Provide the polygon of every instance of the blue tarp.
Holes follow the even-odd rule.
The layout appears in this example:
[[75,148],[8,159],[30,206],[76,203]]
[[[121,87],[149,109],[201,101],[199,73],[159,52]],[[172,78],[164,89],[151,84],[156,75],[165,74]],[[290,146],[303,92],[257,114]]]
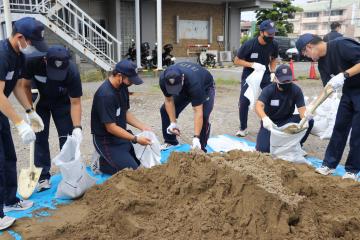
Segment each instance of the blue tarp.
[[[22,211],[14,211],[6,213],[9,217],[10,216],[17,218],[17,219],[27,217],[45,217],[50,216],[50,213],[45,209],[49,209],[53,210],[57,208],[57,205],[63,204],[67,204],[71,203],[71,200],[64,200],[56,199],[55,196],[56,190],[58,185],[61,180],[61,174],[57,174],[51,177],[52,189],[39,193],[35,193],[31,196],[30,200],[34,201],[34,206],[28,210]],[[173,147],[161,153],[161,162],[162,164],[167,162],[168,158],[173,151],[182,152],[190,152],[190,147],[187,143],[179,146]],[[107,180],[110,176],[105,174],[97,175],[92,174],[91,170],[87,169],[90,175],[97,179],[97,184],[100,184]],[[242,138],[238,138],[233,136],[227,135],[223,135],[229,138],[245,143],[254,148],[255,143]],[[314,167],[318,167],[321,165],[322,161],[316,158],[311,157],[307,157],[307,161],[308,159]],[[334,175],[341,176],[345,174],[344,166],[340,165],[339,164]],[[20,235],[13,231],[9,230],[7,231],[14,239],[18,240],[22,239]],[[207,149],[209,154],[214,151],[208,147]],[[0,231],[0,238],[3,233],[4,232]],[[40,211],[38,210],[43,209]]]

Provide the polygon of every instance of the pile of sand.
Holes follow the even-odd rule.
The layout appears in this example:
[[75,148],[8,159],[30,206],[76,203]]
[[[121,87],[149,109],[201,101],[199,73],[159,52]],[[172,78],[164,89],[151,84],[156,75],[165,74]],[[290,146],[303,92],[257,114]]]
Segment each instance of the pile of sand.
[[24,239],[177,239],[308,239],[358,239],[360,235],[360,197],[359,184],[352,181],[345,181],[335,177],[325,177],[315,174],[312,168],[304,165],[295,165],[279,160],[274,160],[263,154],[235,151],[225,154],[217,154],[203,155],[195,153],[173,153],[168,164],[148,169],[122,171],[114,176],[104,184],[93,188],[80,200],[59,209],[49,220],[39,222],[18,223],[14,230],[23,235]]

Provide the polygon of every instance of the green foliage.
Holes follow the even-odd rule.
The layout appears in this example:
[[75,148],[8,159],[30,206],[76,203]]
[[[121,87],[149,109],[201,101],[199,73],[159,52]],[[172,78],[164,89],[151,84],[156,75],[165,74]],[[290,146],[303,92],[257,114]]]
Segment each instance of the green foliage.
[[245,35],[240,39],[240,43],[241,45],[245,42],[251,38],[251,36],[249,35]]
[[270,19],[275,22],[278,32],[275,34],[278,36],[287,36],[288,33],[292,33],[293,31],[293,24],[289,22],[288,23],[288,19],[291,19],[295,17],[295,13],[297,12],[301,12],[303,10],[300,8],[292,5],[292,0],[283,0],[282,2],[278,2],[273,4],[273,8],[269,9],[260,9],[255,11],[257,20],[257,25],[256,34],[260,33],[259,32],[259,24],[263,21],[269,19]]

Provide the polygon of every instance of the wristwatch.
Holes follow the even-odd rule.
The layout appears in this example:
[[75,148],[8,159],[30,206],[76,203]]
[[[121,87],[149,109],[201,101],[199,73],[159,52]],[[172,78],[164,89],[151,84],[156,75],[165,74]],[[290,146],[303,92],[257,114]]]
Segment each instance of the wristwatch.
[[28,114],[32,112],[33,110],[34,112],[34,108],[32,106],[30,109],[26,109],[25,113],[26,112]]
[[82,130],[82,126],[80,125],[75,125],[77,126],[73,126],[73,130],[74,129],[78,128]]
[[137,136],[134,136],[133,140],[131,142],[134,144],[138,143],[137,142]]
[[192,137],[200,139],[200,136],[199,135],[195,135]]
[[345,71],[343,72],[345,79],[348,79],[350,76],[348,72]]

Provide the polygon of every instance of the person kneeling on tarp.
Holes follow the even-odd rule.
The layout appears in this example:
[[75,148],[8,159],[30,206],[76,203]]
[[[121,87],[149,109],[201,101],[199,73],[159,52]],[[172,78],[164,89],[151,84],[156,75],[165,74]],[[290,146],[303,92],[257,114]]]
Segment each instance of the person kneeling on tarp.
[[138,77],[135,64],[127,60],[124,60],[116,64],[111,76],[99,87],[94,96],[91,113],[91,129],[93,136],[93,142],[96,150],[100,156],[98,165],[102,173],[113,174],[125,168],[130,168],[135,169],[139,167],[140,163],[135,155],[132,143],[138,143],[142,145],[151,145],[151,140],[144,137],[137,137],[126,130],[127,123],[140,130],[144,131],[149,130],[151,131],[150,127],[138,120],[130,111],[128,87],[133,84],[138,85],[142,84],[143,80]]
[[[275,127],[280,127],[290,122],[299,123],[303,117],[304,118],[306,114],[306,110],[304,98],[301,88],[295,84],[292,83],[292,72],[289,66],[285,65],[280,65],[276,70],[275,75],[276,81],[263,89],[257,101],[255,110],[257,114],[261,119],[261,126],[257,137],[256,146],[256,150],[262,152],[270,152],[270,130]],[[313,120],[309,120],[309,127],[305,135],[301,141],[301,145],[305,142],[313,126]],[[295,106],[297,107],[299,114],[294,114]]]

